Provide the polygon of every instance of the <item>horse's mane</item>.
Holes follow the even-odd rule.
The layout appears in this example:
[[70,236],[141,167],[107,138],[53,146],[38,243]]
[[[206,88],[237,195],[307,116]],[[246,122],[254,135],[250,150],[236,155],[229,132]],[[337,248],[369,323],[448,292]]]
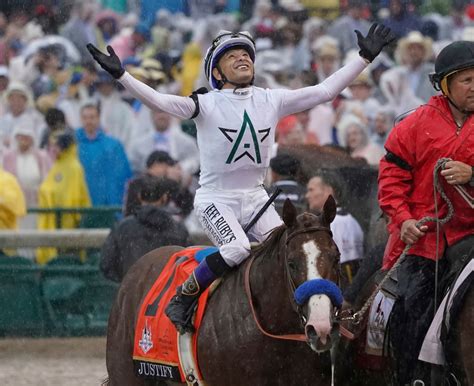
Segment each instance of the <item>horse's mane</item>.
[[265,241],[256,247],[252,252],[255,257],[259,257],[267,255],[273,255],[274,250],[278,247],[280,239],[287,228],[286,224],[282,224],[271,231]]

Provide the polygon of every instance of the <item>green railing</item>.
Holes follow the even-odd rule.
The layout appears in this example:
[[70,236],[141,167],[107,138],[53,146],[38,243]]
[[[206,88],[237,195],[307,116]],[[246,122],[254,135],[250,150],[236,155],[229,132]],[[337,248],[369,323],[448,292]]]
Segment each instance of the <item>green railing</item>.
[[108,315],[118,288],[118,284],[105,279],[99,269],[98,261],[91,261],[87,263],[82,263],[78,256],[66,255],[60,256],[45,265],[38,265],[28,259],[18,256],[0,256],[0,332],[0,336],[64,336],[105,335],[107,327]]
[[45,214],[54,214],[56,229],[62,229],[62,216],[65,214],[80,214],[82,217],[79,227],[82,228],[110,228],[117,219],[118,218],[117,214],[121,214],[122,210],[122,206],[104,206],[100,207],[81,208],[67,207],[41,208],[28,208],[28,213]]

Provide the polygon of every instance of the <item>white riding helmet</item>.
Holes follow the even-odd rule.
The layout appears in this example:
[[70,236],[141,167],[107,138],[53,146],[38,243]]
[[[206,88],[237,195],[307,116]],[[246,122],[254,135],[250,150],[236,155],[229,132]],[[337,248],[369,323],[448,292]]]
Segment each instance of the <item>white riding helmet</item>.
[[246,31],[236,32],[221,30],[216,37],[207,51],[204,63],[205,75],[212,89],[218,89],[222,87],[219,83],[220,83],[212,74],[213,69],[216,67],[221,56],[227,51],[232,48],[244,48],[249,54],[252,62],[255,62],[255,43],[249,32]]

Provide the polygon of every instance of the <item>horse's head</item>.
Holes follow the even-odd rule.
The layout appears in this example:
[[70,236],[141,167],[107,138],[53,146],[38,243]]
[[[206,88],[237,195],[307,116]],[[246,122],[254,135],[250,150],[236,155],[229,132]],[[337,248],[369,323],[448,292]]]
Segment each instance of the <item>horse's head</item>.
[[289,282],[294,291],[296,303],[304,324],[307,341],[313,350],[318,352],[330,349],[332,345],[330,334],[332,330],[334,307],[340,307],[342,300],[342,296],[337,285],[339,277],[339,258],[340,254],[330,232],[330,223],[334,220],[336,213],[336,203],[331,195],[327,200],[320,215],[305,213],[298,216],[295,208],[288,199],[283,208],[283,220],[287,228],[286,247],[286,265]]

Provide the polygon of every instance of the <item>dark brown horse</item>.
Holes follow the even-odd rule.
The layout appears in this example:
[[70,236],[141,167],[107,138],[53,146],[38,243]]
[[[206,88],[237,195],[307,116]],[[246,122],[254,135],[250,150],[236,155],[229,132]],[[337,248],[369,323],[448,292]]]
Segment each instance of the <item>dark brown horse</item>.
[[466,377],[466,384],[470,385],[474,385],[474,341],[472,335],[472,327],[474,324],[474,287],[471,282],[470,288],[466,294],[464,303],[458,321],[458,340],[460,357],[460,361]]
[[449,374],[448,378],[453,378],[453,374],[463,385],[474,385],[474,341],[472,337],[472,327],[474,324],[474,293],[473,278],[474,274],[472,271],[469,277],[464,284],[468,286],[465,290],[460,291],[464,293],[460,305],[453,308],[458,308],[458,312],[455,312],[456,316],[451,318],[452,329],[447,334],[445,345],[445,356],[448,363],[449,370]]
[[[389,357],[390,350],[387,344],[385,357],[371,357],[365,354],[366,324],[368,315],[366,314],[359,326],[351,326],[351,331],[355,333],[355,340],[349,340],[342,338],[338,343],[336,359],[336,385],[388,385],[393,384],[392,366],[394,358]],[[443,377],[443,385],[474,385],[474,341],[472,337],[472,327],[474,323],[474,288],[471,277],[470,285],[460,301],[461,303],[455,312],[455,319],[451,323],[451,327],[444,342],[447,367],[439,372],[438,381]],[[354,310],[359,311],[376,288],[375,277],[381,274],[378,269],[366,282],[360,290],[359,294],[353,306]]]
[[344,182],[342,204],[358,221],[368,236],[367,242],[370,249],[378,243],[387,242],[387,235],[380,231],[385,228],[376,223],[380,215],[377,198],[377,180],[378,170],[369,166],[365,160],[351,157],[344,149],[327,146],[320,146],[312,144],[300,144],[296,145],[286,145],[278,147],[278,153],[292,155],[300,161],[301,167],[301,174],[298,179],[304,186],[317,171],[331,171],[339,175]]
[[[331,347],[332,319],[334,308],[332,294],[308,293],[308,297],[299,308],[295,302],[295,287],[303,288],[314,282],[337,282],[339,253],[331,235],[329,226],[335,216],[336,209],[334,199],[329,197],[320,216],[307,213],[297,216],[295,207],[287,200],[283,210],[284,225],[276,228],[243,265],[228,274],[210,298],[198,335],[198,361],[205,385],[298,385],[330,385],[330,359],[327,350]],[[171,255],[182,247],[163,247],[149,253],[140,259],[128,272],[121,285],[109,319],[106,359],[110,385],[146,385],[145,380],[135,377],[132,359],[133,344],[137,312],[145,295]],[[257,327],[244,287],[245,269],[254,256],[249,279],[255,313],[263,329],[274,335],[299,334],[307,342],[275,339],[264,335]]]
[[[386,357],[371,357],[365,354],[367,323],[368,314],[366,313],[360,324],[354,325],[348,322],[342,325],[348,327],[355,336],[353,340],[342,337],[338,342],[337,352],[335,361],[336,367],[336,385],[367,386],[390,385],[392,376],[390,358]],[[378,268],[374,267],[375,272],[370,276],[362,287],[353,305],[353,311],[359,311],[376,288],[375,278],[379,272]],[[362,271],[359,271],[355,278],[356,280]]]

